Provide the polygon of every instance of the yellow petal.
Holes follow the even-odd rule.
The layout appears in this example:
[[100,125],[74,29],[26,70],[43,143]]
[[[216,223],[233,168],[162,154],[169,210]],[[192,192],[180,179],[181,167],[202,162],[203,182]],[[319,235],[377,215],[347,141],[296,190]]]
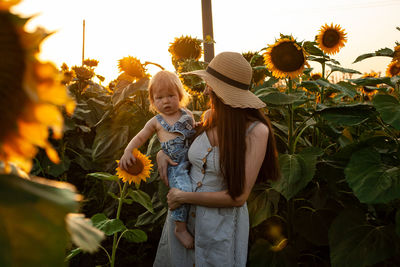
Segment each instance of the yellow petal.
[[39,104],[34,106],[34,115],[35,119],[44,124],[50,127],[62,127],[63,125],[63,118],[59,109],[55,106],[47,104]]
[[22,0],[1,0],[0,3],[0,10],[2,11],[6,11],[10,9],[10,7],[11,7],[19,3]]
[[25,139],[38,146],[43,147],[45,146],[47,141],[48,135],[48,130],[47,126],[40,123],[30,122],[26,122],[21,120],[19,121],[18,122],[18,126],[20,135]]
[[56,164],[58,164],[60,163],[60,159],[56,150],[48,143],[45,148],[46,153],[49,159]]

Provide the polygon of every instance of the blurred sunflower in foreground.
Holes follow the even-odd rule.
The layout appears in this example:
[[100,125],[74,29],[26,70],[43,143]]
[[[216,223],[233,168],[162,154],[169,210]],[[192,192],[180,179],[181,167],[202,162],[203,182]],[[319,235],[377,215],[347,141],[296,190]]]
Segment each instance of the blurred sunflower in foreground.
[[324,52],[328,54],[332,55],[338,52],[341,48],[345,46],[345,42],[347,42],[347,38],[346,35],[347,35],[341,27],[341,26],[337,24],[335,25],[334,26],[332,22],[331,25],[326,24],[320,28],[319,34],[316,36],[316,40],[320,49]]
[[281,36],[273,45],[269,45],[265,53],[263,54],[265,63],[267,67],[272,73],[276,78],[284,78],[288,77],[293,79],[302,74],[305,67],[308,63],[306,61],[306,53],[303,47],[296,42],[293,37],[289,36]]
[[[136,160],[135,164],[134,164],[126,171],[122,169],[119,167],[116,168],[117,174],[118,177],[121,178],[124,183],[128,182],[129,184],[133,182],[138,185],[140,185],[141,180],[145,181],[149,176],[150,178],[150,172],[152,168],[151,160],[145,155],[140,152],[139,150],[135,149],[132,152]],[[116,162],[119,163],[119,161]]]
[[0,95],[0,160],[5,163],[4,171],[9,172],[9,163],[13,163],[29,173],[32,165],[31,161],[37,151],[37,147],[44,148],[48,156],[53,162],[58,163],[59,159],[57,152],[53,149],[48,140],[50,127],[53,138],[62,138],[63,119],[60,107],[64,106],[67,113],[72,114],[76,103],[68,96],[66,88],[61,84],[62,76],[53,64],[39,61],[38,55],[40,44],[49,34],[43,28],[38,28],[32,33],[25,31],[24,27],[29,19],[22,18],[9,12],[9,9],[20,1],[0,1]]

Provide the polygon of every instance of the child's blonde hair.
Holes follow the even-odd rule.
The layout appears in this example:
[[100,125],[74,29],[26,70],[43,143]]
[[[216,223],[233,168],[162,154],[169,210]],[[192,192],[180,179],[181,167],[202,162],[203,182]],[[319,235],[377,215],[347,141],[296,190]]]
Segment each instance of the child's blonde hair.
[[153,111],[157,111],[154,105],[154,92],[155,88],[159,88],[161,87],[178,91],[180,107],[185,107],[189,101],[189,97],[188,93],[184,90],[183,86],[178,76],[174,72],[163,70],[156,73],[151,79],[149,85],[149,90],[148,88],[149,93],[150,109]]

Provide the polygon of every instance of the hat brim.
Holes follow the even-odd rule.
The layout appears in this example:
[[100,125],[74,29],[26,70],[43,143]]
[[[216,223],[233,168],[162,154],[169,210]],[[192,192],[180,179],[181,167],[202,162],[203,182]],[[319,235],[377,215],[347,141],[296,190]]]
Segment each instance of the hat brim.
[[267,105],[259,99],[255,94],[248,90],[241,89],[234,86],[228,84],[220,80],[204,70],[197,70],[195,71],[180,73],[183,75],[191,74],[196,75],[203,79],[212,89],[219,98],[225,104],[235,108],[251,108],[258,109],[262,108]]

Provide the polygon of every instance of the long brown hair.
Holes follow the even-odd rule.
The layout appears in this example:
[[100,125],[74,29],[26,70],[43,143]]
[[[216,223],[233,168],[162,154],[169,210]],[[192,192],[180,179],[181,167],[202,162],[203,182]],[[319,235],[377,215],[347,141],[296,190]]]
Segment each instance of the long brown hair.
[[267,126],[269,131],[266,154],[257,178],[257,182],[265,182],[268,180],[277,180],[280,176],[278,160],[278,155],[276,147],[274,133],[269,120],[260,110],[251,108],[234,108],[225,104],[216,96],[214,92],[210,91],[211,115],[204,122],[201,132],[217,126],[217,132],[220,160],[220,169],[227,185],[229,195],[234,199],[243,193],[245,182],[245,162],[246,140],[246,133],[248,122],[259,121]]

